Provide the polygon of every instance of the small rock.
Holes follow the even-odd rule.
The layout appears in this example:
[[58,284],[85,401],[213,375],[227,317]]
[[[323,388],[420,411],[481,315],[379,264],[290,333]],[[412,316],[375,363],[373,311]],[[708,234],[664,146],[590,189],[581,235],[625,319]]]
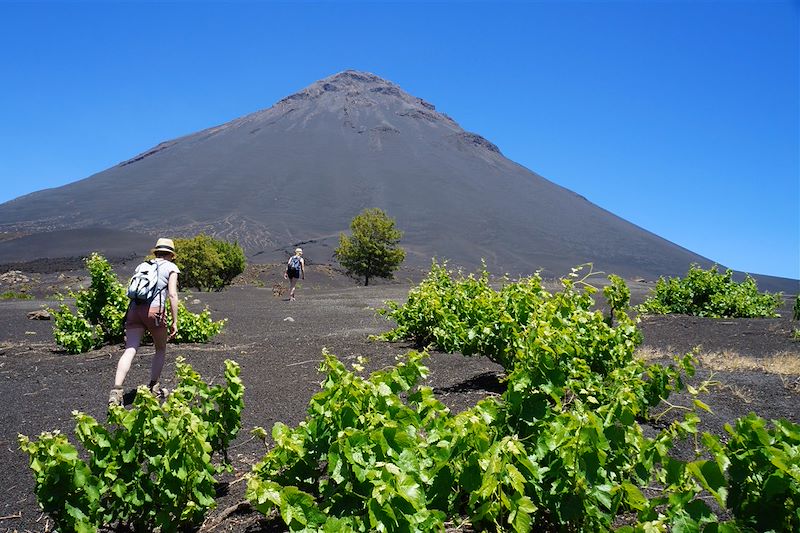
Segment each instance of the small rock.
[[293,322],[296,320],[291,317],[287,317],[283,319],[285,320],[283,321],[289,322]]
[[50,320],[51,316],[49,312],[44,309],[33,311],[27,313],[27,318],[31,320]]
[[193,299],[191,303],[194,304],[199,304],[202,302],[198,299],[196,298],[194,299]]
[[17,270],[12,270],[0,275],[0,282],[9,284],[13,284],[26,283],[30,282],[30,278],[24,275],[21,271]]

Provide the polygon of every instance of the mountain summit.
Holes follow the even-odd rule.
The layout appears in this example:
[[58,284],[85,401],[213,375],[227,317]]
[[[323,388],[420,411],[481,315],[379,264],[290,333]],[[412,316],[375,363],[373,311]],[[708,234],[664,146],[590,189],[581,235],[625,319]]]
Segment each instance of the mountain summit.
[[[411,265],[426,266],[433,256],[473,268],[484,258],[491,271],[530,273],[537,269],[560,275],[576,264],[593,261],[597,268],[626,275],[649,277],[684,273],[691,262],[710,263],[705,259],[627,222],[504,157],[496,145],[477,134],[468,132],[430,103],[373,74],[348,70],[321,80],[281,100],[269,108],[196,133],[168,141],[100,173],[62,187],[40,191],[0,205],[0,231],[29,234],[67,230],[111,238],[108,229],[151,235],[188,236],[203,232],[239,242],[253,260],[282,260],[284,251],[305,242],[309,259],[320,262],[329,261],[339,232],[347,231],[351,218],[366,207],[381,207],[397,220]],[[55,241],[50,252],[53,256],[82,254],[87,250],[61,249]],[[100,249],[98,243],[86,240],[87,247]],[[5,241],[9,251],[14,241]]]

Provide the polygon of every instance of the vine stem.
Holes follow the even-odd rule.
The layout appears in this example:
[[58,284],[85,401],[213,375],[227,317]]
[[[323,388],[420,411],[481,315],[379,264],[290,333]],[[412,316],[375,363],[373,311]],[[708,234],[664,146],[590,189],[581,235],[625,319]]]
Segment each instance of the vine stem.
[[252,506],[250,502],[245,500],[242,500],[228,507],[222,511],[214,518],[213,522],[207,522],[201,525],[198,531],[201,533],[212,531],[222,524],[229,516],[238,512],[247,512],[252,511]]
[[668,405],[669,407],[661,413],[654,418],[654,421],[658,422],[661,418],[669,412],[676,409],[678,410],[691,411],[693,410],[689,407],[678,405],[673,404],[666,400],[662,398],[662,401]]

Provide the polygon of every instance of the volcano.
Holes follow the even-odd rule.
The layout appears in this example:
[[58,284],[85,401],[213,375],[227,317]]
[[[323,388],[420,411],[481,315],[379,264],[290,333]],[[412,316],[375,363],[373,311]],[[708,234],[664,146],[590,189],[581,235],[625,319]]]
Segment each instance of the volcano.
[[[321,80],[265,109],[208,129],[162,143],[107,170],[62,187],[35,192],[0,205],[0,231],[23,236],[0,242],[0,261],[28,260],[43,254],[42,241],[52,257],[81,255],[91,250],[118,250],[119,246],[148,248],[157,236],[192,236],[201,232],[242,244],[251,262],[283,261],[287,251],[302,243],[311,262],[330,262],[340,232],[348,230],[351,219],[366,207],[380,207],[397,220],[397,227],[405,232],[401,245],[407,250],[407,265],[426,267],[433,256],[454,266],[477,267],[483,259],[491,272],[565,274],[572,266],[593,261],[595,269],[642,278],[684,274],[692,262],[710,266],[713,262],[634,225],[504,157],[499,148],[478,134],[467,132],[434,105],[369,72],[345,71]],[[27,246],[34,237],[40,246]]]

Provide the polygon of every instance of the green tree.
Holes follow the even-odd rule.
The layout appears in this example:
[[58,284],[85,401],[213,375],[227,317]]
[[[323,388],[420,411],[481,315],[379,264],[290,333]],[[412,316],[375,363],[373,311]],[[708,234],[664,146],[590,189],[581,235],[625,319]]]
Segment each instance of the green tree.
[[191,239],[175,239],[176,253],[175,264],[180,268],[181,274],[178,279],[182,287],[195,287],[201,290],[220,290],[230,283],[236,276],[244,271],[246,262],[243,250],[237,243],[231,243],[208,236],[203,233]]
[[352,235],[349,237],[343,233],[340,234],[338,248],[334,251],[334,256],[347,271],[358,276],[364,276],[366,287],[371,277],[391,278],[405,258],[405,251],[397,245],[403,234],[401,230],[395,229],[395,221],[379,208],[368,208],[352,219],[350,226]]

